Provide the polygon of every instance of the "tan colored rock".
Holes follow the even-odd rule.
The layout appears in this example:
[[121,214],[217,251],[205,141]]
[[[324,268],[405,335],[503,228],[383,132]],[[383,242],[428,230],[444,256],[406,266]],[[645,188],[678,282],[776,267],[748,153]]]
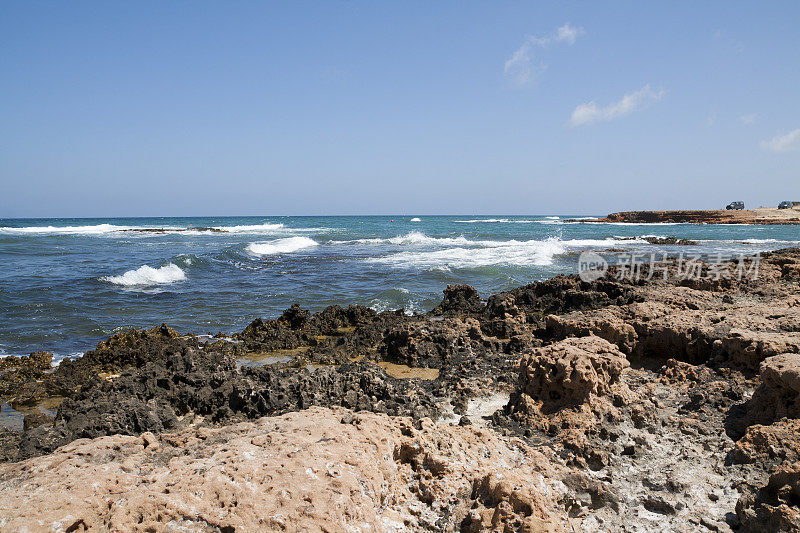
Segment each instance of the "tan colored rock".
[[577,405],[588,401],[591,395],[600,396],[607,394],[613,385],[619,382],[622,371],[630,366],[624,354],[614,345],[598,337],[591,336],[578,338],[570,338],[549,346],[536,349],[528,356],[521,360],[519,389],[534,400],[542,402],[545,409],[555,410],[560,407]]
[[736,514],[742,525],[741,530],[745,532],[780,531],[800,531],[800,508],[797,503],[800,496],[800,463],[793,464],[781,467],[771,474],[767,485],[753,495],[746,495],[739,499],[736,506]]
[[728,430],[734,438],[742,436],[748,427],[754,425],[768,425],[783,418],[800,419],[800,354],[782,354],[765,359],[762,363],[760,369],[760,375],[761,385],[757,388],[752,397],[744,406],[744,413],[741,417],[730,420]]
[[782,388],[800,394],[800,354],[792,353],[787,353],[768,358],[762,363],[760,376],[762,381],[769,386]]
[[765,358],[784,353],[800,353],[800,306],[793,304],[797,296],[787,295],[759,303],[747,298],[670,285],[654,284],[640,287],[639,294],[643,300],[623,306],[610,306],[602,309],[547,316],[546,320],[547,332],[552,338],[559,339],[575,336],[595,335],[615,344],[625,353],[636,357],[674,359],[695,364],[716,360],[730,362],[742,369],[756,371]]
[[567,518],[556,506],[564,486],[555,481],[552,463],[518,439],[502,438],[486,429],[435,424],[426,418],[415,426],[410,419],[336,409],[313,408],[303,411],[215,429],[189,430],[171,435],[115,436],[77,440],[49,455],[0,466],[0,528],[4,530],[111,530],[118,531],[165,530],[206,531],[210,529],[245,531],[389,531],[468,527],[521,531],[561,530]]
[[660,371],[662,382],[677,385],[691,386],[694,383],[711,381],[713,378],[713,372],[707,367],[703,366],[693,365],[673,359],[668,359]]
[[548,346],[536,349],[520,361],[520,374],[516,391],[512,394],[505,411],[520,424],[552,433],[568,433],[570,428],[588,428],[597,423],[605,413],[614,418],[618,415],[618,410],[613,404],[615,400],[629,401],[631,393],[621,379],[622,372],[630,366],[624,354],[614,345],[598,337],[590,336],[578,338],[570,338]]
[[722,340],[722,347],[729,354],[732,361],[745,368],[754,369],[758,368],[760,363],[768,358],[789,352],[796,353],[800,352],[800,335],[783,332],[775,332],[732,329]]
[[762,463],[773,462],[800,462],[800,419],[783,419],[769,425],[755,425],[748,427],[744,435],[735,445],[734,449],[730,453],[731,460],[736,463],[744,463],[748,464],[758,462]]
[[579,313],[564,316],[550,315],[546,317],[546,326],[548,334],[557,339],[564,339],[570,337],[581,337],[594,335],[617,345],[622,352],[631,353],[636,343],[637,335],[633,326],[618,316],[614,316],[614,309],[603,309],[595,311],[589,316],[583,313]]

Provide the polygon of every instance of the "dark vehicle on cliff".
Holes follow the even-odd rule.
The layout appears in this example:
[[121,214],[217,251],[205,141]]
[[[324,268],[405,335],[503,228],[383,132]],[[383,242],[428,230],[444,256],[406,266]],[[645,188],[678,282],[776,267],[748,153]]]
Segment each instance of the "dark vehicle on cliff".
[[745,209],[744,202],[738,201],[734,201],[727,205],[726,208],[728,210],[741,210]]
[[778,204],[778,209],[791,209],[793,206],[793,202],[789,201],[783,201]]

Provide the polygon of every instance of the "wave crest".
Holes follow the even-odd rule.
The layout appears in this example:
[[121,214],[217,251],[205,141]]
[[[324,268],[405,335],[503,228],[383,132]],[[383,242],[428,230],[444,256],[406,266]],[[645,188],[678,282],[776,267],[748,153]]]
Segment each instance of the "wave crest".
[[381,244],[404,245],[437,245],[448,246],[468,245],[474,243],[462,236],[456,238],[444,237],[431,237],[423,233],[417,231],[413,231],[407,234],[388,238],[372,238],[341,241],[333,241],[337,244]]
[[530,223],[537,222],[534,220],[515,220],[504,218],[500,219],[494,218],[487,219],[480,219],[458,220],[453,221],[459,223]]
[[61,234],[68,235],[99,235],[113,232],[124,231],[128,231],[137,228],[130,226],[121,226],[109,224],[100,224],[96,225],[74,226],[40,226],[18,227],[0,227],[0,234],[16,235],[41,234],[52,234],[57,235]]
[[180,267],[172,263],[166,265],[156,269],[145,264],[137,269],[130,270],[118,276],[108,276],[99,278],[103,281],[122,286],[148,286],[166,284],[187,279],[185,273]]
[[214,226],[155,226],[151,225],[137,226],[118,225],[103,223],[95,225],[71,226],[37,226],[15,227],[8,226],[0,227],[0,235],[84,235],[88,236],[121,233],[129,233],[133,235],[150,236],[169,234],[200,235],[219,233],[244,234],[252,234],[267,233],[278,234],[290,232],[318,232],[329,231],[331,228],[290,228],[281,223],[267,223],[252,225]]
[[298,236],[274,240],[274,241],[259,243],[250,243],[247,247],[247,251],[252,254],[258,256],[273,255],[293,252],[317,246],[319,244],[312,239],[302,236]]
[[557,239],[549,239],[542,241],[531,241],[521,242],[517,241],[495,242],[490,245],[478,248],[457,247],[431,251],[406,251],[381,257],[367,259],[367,262],[385,264],[396,267],[413,269],[418,268],[428,269],[475,268],[498,265],[518,266],[547,265],[551,264],[554,256],[565,252],[566,248],[563,242]]
[[214,227],[217,229],[232,233],[251,233],[266,232],[279,231],[285,229],[284,224],[280,223],[274,224],[268,223],[257,225],[248,225],[224,226]]
[[564,240],[553,237],[543,240],[517,241],[469,241],[465,239],[462,246],[433,250],[407,251],[366,259],[368,263],[384,264],[399,268],[437,270],[481,268],[491,266],[510,266],[515,267],[546,266],[552,264],[555,256],[565,254],[572,250],[591,248],[610,247],[621,243],[630,244],[648,244],[643,240],[593,239],[578,239]]

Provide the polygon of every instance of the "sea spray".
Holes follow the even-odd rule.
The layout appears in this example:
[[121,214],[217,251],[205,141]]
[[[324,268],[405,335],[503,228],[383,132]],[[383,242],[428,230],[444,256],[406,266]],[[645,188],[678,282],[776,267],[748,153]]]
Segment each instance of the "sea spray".
[[263,256],[290,253],[304,249],[316,247],[318,243],[312,239],[302,236],[290,237],[267,242],[251,243],[246,248],[249,253],[258,256]]
[[185,272],[173,262],[159,268],[155,268],[145,265],[117,276],[106,276],[99,279],[116,285],[127,286],[146,286],[167,284],[186,279]]

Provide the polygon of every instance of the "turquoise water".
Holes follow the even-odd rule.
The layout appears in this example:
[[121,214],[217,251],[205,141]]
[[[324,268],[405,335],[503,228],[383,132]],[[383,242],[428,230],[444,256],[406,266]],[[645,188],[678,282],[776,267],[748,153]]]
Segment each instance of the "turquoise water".
[[[619,239],[649,235],[673,236],[701,241],[692,251],[705,253],[748,253],[799,245],[800,226],[713,225],[634,225],[561,222],[568,217],[514,216],[421,216],[416,221],[412,215],[355,217],[227,217],[84,219],[0,219],[0,354],[18,354],[47,349],[61,358],[88,350],[99,340],[127,327],[144,327],[166,322],[181,331],[200,334],[239,331],[256,317],[274,317],[294,302],[315,311],[332,304],[363,304],[379,310],[403,308],[410,312],[425,312],[439,302],[443,288],[450,283],[470,283],[485,295],[563,273],[574,273],[579,252],[612,248],[647,251],[687,251],[687,247],[655,247],[640,241]],[[161,234],[132,231],[148,228],[165,229]],[[199,227],[216,227],[224,232],[192,229]]]

